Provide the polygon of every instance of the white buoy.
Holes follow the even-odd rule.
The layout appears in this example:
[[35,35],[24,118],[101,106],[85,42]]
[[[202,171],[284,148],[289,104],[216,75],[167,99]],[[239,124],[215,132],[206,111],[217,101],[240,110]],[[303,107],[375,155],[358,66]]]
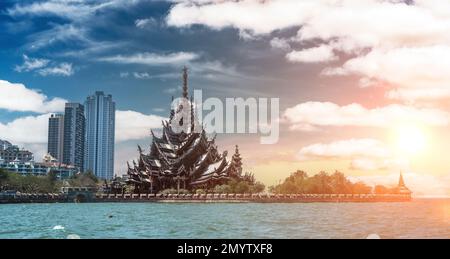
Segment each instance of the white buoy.
[[51,229],[56,230],[64,230],[65,229],[64,226],[58,225],[55,226]]

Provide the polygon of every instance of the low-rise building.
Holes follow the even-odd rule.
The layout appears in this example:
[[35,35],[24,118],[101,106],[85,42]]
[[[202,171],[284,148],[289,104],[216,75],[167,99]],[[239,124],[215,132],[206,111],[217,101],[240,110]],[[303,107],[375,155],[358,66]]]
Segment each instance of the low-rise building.
[[58,179],[67,179],[79,172],[78,168],[73,166],[62,164],[57,162],[53,159],[49,159],[50,155],[46,155],[43,162],[36,162],[32,161],[24,162],[20,161],[17,159],[9,162],[2,158],[0,158],[0,168],[9,171],[18,173],[22,175],[26,175],[45,176],[51,172],[55,173]]
[[23,163],[32,161],[34,159],[33,154],[33,153],[29,151],[24,149],[20,149],[18,146],[9,144],[2,141],[2,148],[0,148],[0,157],[6,162],[8,162],[19,161]]

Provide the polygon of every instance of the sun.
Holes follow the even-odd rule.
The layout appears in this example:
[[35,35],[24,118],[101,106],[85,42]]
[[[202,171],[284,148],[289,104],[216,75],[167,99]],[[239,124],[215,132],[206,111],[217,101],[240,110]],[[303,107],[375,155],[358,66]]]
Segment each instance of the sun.
[[396,128],[395,136],[396,141],[396,145],[399,152],[410,155],[415,155],[421,152],[425,149],[427,142],[426,134],[422,129],[416,126],[403,126]]

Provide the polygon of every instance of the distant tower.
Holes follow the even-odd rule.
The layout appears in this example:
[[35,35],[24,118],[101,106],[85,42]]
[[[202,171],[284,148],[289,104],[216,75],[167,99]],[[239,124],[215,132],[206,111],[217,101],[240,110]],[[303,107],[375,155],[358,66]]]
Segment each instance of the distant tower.
[[112,179],[114,175],[114,151],[115,129],[115,102],[113,102],[111,95],[106,95],[102,92],[98,91],[93,95],[86,98],[85,105],[86,127],[86,138],[85,161],[85,170],[90,170],[98,177],[102,179]]
[[85,125],[84,106],[78,103],[66,103],[65,107],[64,122],[64,134],[63,155],[62,162],[68,165],[72,165],[78,167],[81,172],[84,171],[84,149]]
[[62,162],[63,157],[64,137],[64,114],[52,114],[49,119],[48,132],[48,153],[59,162]]

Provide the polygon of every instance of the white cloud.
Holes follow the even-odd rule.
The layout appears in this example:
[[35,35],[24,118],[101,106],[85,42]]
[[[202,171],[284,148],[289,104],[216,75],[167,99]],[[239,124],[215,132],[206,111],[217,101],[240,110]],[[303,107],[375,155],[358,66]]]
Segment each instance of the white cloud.
[[289,61],[308,62],[328,61],[337,58],[333,53],[343,52],[342,57],[351,57],[344,66],[324,73],[329,75],[346,74],[357,74],[374,82],[381,81],[390,89],[386,97],[412,101],[418,99],[450,98],[450,68],[449,64],[450,48],[450,10],[448,1],[434,0],[400,1],[382,0],[312,0],[230,1],[214,1],[193,0],[177,2],[170,11],[166,18],[168,25],[181,27],[196,24],[202,24],[214,29],[232,27],[251,36],[263,35],[270,37],[272,32],[294,27],[299,27],[296,37],[272,38],[274,45],[285,42],[292,46],[316,44],[310,49],[294,49],[286,57]]
[[30,50],[35,51],[45,47],[53,45],[57,43],[64,42],[78,43],[87,46],[94,45],[95,43],[91,41],[87,35],[88,33],[87,29],[73,24],[63,24],[61,25],[56,25],[49,29],[41,32],[35,33],[29,36],[29,41],[25,47]]
[[217,29],[228,27],[233,27],[241,30],[250,31],[255,34],[266,34],[295,26],[301,26],[298,37],[303,41],[318,39],[326,40],[337,39],[343,47],[371,47],[377,45],[428,44],[450,39],[445,33],[450,25],[448,16],[442,10],[444,4],[439,0],[424,0],[414,1],[414,4],[407,4],[402,1],[356,0],[344,0],[340,1],[326,0],[306,0],[302,1],[290,0],[253,1],[249,0],[239,1],[214,1],[192,0],[178,2],[170,11],[166,19],[168,24],[172,26],[188,26],[194,24],[202,24]]
[[7,13],[12,16],[31,15],[40,16],[51,15],[64,17],[72,19],[76,19],[83,18],[91,14],[97,8],[94,6],[87,5],[82,2],[78,1],[71,1],[51,0],[49,1],[40,2],[30,3],[32,4],[15,5],[14,7],[7,10]]
[[308,6],[311,5],[308,1],[298,1],[294,0],[282,1],[251,1],[247,0],[243,1],[209,1],[200,0],[196,1],[185,1],[175,4],[171,9],[166,19],[167,25],[181,27],[196,24],[203,24],[215,29],[221,29],[227,27],[234,27],[244,31],[249,31],[254,34],[264,34],[269,33],[275,30],[294,26],[303,23],[309,10]]
[[174,65],[184,64],[199,58],[199,54],[188,52],[178,52],[174,53],[167,54],[145,53],[140,53],[132,55],[127,56],[121,55],[100,58],[99,61],[109,62],[123,64],[138,64],[155,66]]
[[377,140],[373,139],[352,139],[346,140],[337,141],[330,143],[326,144],[320,143],[311,145],[304,147],[299,151],[298,156],[299,160],[307,160],[313,158],[343,158],[364,157],[373,157],[382,158],[387,157],[390,153],[383,143]]
[[350,160],[350,169],[367,171],[374,170],[381,170],[406,169],[409,165],[409,161],[406,159],[397,157],[390,148],[379,140],[371,139],[350,139],[348,140],[342,140],[324,144],[325,143],[320,143],[314,144],[301,148],[297,155],[297,158],[302,161],[315,160],[328,160],[332,159],[343,160]]
[[[383,81],[389,83],[393,89],[388,93],[388,97],[398,99],[405,99],[409,100],[422,99],[448,98],[450,95],[450,46],[440,45],[436,45],[426,47],[400,48],[385,50],[375,49],[371,51],[366,55],[353,58],[347,61],[335,74],[358,74],[369,78]],[[326,73],[333,74],[333,70],[328,70]]]
[[291,48],[289,42],[285,39],[280,38],[276,37],[270,41],[270,43],[271,47],[275,49],[286,50],[290,50]]
[[149,73],[145,72],[134,72],[133,75],[135,78],[140,79],[147,79],[151,78],[151,75]]
[[157,20],[155,18],[151,17],[152,18],[141,19],[137,19],[135,22],[136,27],[141,28],[147,28],[153,26],[157,24]]
[[64,106],[67,101],[63,99],[59,98],[48,99],[48,97],[41,93],[35,90],[29,89],[23,84],[15,83],[11,83],[7,81],[0,80],[0,109],[4,109],[12,111],[18,111],[22,112],[29,111],[33,112],[42,113],[61,111],[64,109]]
[[23,55],[24,62],[22,65],[14,67],[17,72],[28,72],[37,69],[47,66],[50,61],[46,59],[31,58],[26,55]]
[[35,161],[41,161],[41,159],[47,152],[48,121],[50,114],[41,114],[43,115],[21,117],[14,120],[10,122],[4,124],[0,122],[0,139],[8,140],[15,145],[17,145],[21,148],[27,149],[33,153]]
[[69,76],[73,75],[74,71],[72,67],[72,64],[64,62],[57,65],[55,63],[57,62],[50,62],[50,60],[44,59],[31,58],[26,55],[23,55],[24,62],[21,66],[16,66],[15,70],[19,72],[26,72],[35,71],[42,76],[55,75],[65,76]]
[[0,139],[4,139],[9,141],[14,144],[20,147],[28,150],[32,152],[34,156],[35,161],[41,161],[42,156],[47,153],[48,119],[50,116],[50,114],[42,114],[44,115],[20,117],[10,122],[4,124],[0,122]]
[[323,62],[327,62],[332,61],[337,59],[337,56],[333,53],[333,48],[327,45],[321,45],[321,46],[305,49],[298,51],[292,51],[286,55],[286,57],[289,61],[294,62],[312,63]]
[[72,0],[45,0],[47,1],[42,1],[24,4],[16,4],[11,8],[7,9],[7,13],[12,16],[21,16],[25,15],[34,16],[54,16],[61,17],[72,20],[81,20],[93,17],[98,12],[107,8],[123,8],[140,2],[140,0],[109,0],[101,1],[93,0],[95,1]]
[[41,114],[43,115],[21,117],[14,120],[8,123],[4,124],[0,123],[0,139],[4,139],[17,144],[42,144],[47,142],[48,126],[48,119],[50,116],[50,114]]
[[378,127],[391,127],[395,125],[408,124],[414,124],[434,126],[447,126],[450,118],[448,113],[437,109],[425,108],[419,108],[396,104],[387,105],[387,106],[369,109],[355,103],[343,106],[338,105],[330,102],[305,102],[290,108],[286,109],[283,115],[284,121],[288,123],[291,130],[301,130],[305,128],[309,129],[322,126],[355,126]]
[[147,115],[134,111],[126,110],[128,111],[116,111],[116,141],[123,141],[135,139],[139,139],[146,138],[150,136],[150,129],[160,128],[162,125],[162,120],[165,120],[166,118],[160,116],[154,115]]
[[51,67],[47,67],[39,70],[38,73],[43,76],[53,75],[64,76],[70,76],[74,74],[74,71],[71,63],[62,63],[57,66]]
[[369,171],[382,170],[403,170],[409,167],[409,162],[407,159],[395,158],[391,158],[387,157],[382,159],[366,158],[356,158],[351,160],[350,169],[355,170]]

